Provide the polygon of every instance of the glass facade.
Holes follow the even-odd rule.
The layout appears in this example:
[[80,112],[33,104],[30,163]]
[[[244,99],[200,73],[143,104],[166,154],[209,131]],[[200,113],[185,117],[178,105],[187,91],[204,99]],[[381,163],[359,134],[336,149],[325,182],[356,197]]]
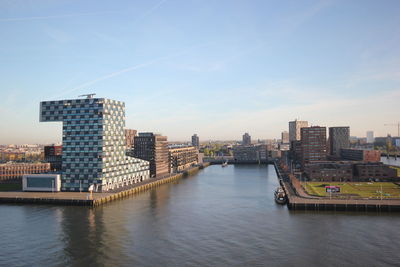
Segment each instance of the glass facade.
[[27,181],[27,186],[31,188],[50,188],[54,187],[55,183],[55,179],[53,178],[45,177],[41,177],[29,178],[28,176]]
[[124,131],[125,123],[125,105],[123,102],[101,98],[89,98],[85,99],[79,99],[41,102],[40,111],[40,121],[63,121],[63,127],[62,184],[61,186],[63,191],[79,191],[81,187],[85,192],[92,183],[97,191],[105,191],[142,181],[149,178],[149,163],[146,161],[126,156],[126,148]]

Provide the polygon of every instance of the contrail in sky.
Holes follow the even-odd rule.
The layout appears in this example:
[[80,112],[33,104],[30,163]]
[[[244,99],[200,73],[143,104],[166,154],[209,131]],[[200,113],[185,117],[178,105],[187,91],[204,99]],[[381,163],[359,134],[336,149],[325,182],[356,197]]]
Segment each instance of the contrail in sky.
[[0,19],[0,22],[8,22],[21,21],[40,20],[51,19],[64,18],[80,16],[92,15],[107,14],[114,13],[118,13],[116,12],[109,11],[107,12],[99,12],[85,13],[67,14],[63,15],[43,16],[24,17],[18,18],[6,18]]
[[122,74],[136,70],[141,69],[159,62],[179,56],[187,53],[194,49],[208,45],[210,43],[206,43],[204,44],[203,44],[192,46],[181,51],[173,54],[161,57],[151,60],[148,61],[144,63],[135,65],[130,67],[119,70],[108,74],[87,82],[81,84],[69,90],[62,92],[62,94],[54,97],[51,99],[54,99],[62,96],[63,95],[71,93],[78,90],[94,84],[104,80],[106,80]]

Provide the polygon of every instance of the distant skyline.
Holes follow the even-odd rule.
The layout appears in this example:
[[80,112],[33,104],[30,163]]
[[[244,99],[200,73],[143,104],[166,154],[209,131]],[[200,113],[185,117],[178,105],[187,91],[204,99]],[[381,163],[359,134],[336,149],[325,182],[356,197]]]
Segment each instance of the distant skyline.
[[61,142],[61,123],[39,123],[39,102],[47,100],[73,99],[82,94],[96,93],[96,97],[109,98],[126,102],[126,127],[143,132],[160,132],[171,141],[190,141],[192,134],[197,133],[201,140],[240,140],[247,131],[253,139],[279,139],[282,131],[288,131],[288,122],[295,119],[306,120],[311,124],[329,127],[336,126],[350,126],[350,135],[364,137],[369,130],[374,131],[374,136],[397,135],[397,126],[383,126],[400,121],[398,106],[400,95],[400,2],[396,0],[334,1],[245,1],[169,0],[129,1],[15,1],[0,1],[0,74],[0,144],[51,143]]

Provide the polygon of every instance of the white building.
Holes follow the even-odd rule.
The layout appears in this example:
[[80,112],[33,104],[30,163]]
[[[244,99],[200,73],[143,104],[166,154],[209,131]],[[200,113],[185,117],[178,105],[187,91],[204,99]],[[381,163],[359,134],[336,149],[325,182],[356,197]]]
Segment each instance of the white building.
[[369,143],[374,143],[374,132],[372,131],[367,131],[366,134],[366,142]]

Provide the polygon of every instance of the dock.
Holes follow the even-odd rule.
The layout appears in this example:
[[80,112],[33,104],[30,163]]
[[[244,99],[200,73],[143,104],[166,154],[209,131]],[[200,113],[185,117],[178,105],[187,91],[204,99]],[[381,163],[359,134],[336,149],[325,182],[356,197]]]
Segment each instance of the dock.
[[285,192],[288,198],[287,205],[290,210],[317,211],[349,211],[372,212],[400,212],[400,199],[385,199],[381,200],[373,199],[331,199],[324,197],[317,197],[308,195],[304,190],[299,182],[296,178],[280,168],[280,167],[276,161],[274,164],[278,177]]
[[91,195],[87,192],[10,192],[0,192],[0,204],[8,203],[21,204],[41,204],[87,206],[94,207],[102,205],[106,203],[127,197],[131,195],[145,191],[159,186],[163,184],[170,183],[179,179],[190,176],[196,173],[200,170],[210,165],[209,163],[205,163],[199,166],[193,167],[183,172],[159,178],[152,178],[137,184],[113,190],[112,192],[94,193]]

